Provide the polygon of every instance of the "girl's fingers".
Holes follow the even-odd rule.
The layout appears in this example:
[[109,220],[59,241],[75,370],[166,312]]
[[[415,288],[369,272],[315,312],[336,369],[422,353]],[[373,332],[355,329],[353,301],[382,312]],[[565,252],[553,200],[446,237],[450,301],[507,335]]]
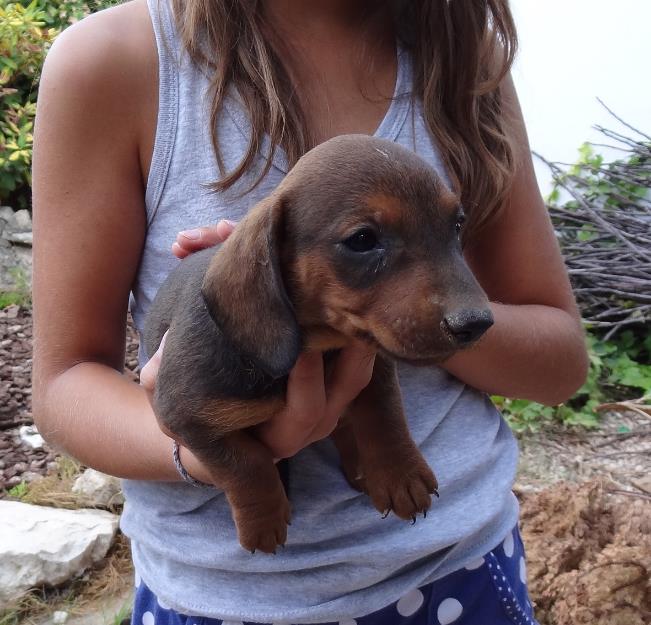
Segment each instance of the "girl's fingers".
[[361,341],[356,341],[352,345],[341,350],[338,356],[332,375],[327,384],[327,407],[328,411],[340,417],[346,408],[369,383],[372,376],[376,351]]
[[276,458],[290,457],[309,444],[327,437],[336,427],[339,419],[347,407],[370,381],[373,371],[375,351],[362,342],[357,342],[350,347],[344,349],[340,352],[332,374],[326,385],[324,381],[323,355],[317,352],[303,353],[290,373],[286,396],[287,402],[286,408],[272,419],[256,428],[258,436]]
[[311,352],[301,354],[289,376],[286,396],[287,406],[271,420],[262,424],[256,428],[257,435],[277,459],[291,456],[311,442],[311,434],[325,413],[325,397],[323,361],[321,353]]
[[172,246],[172,251],[178,258],[183,258],[196,251],[224,242],[232,232],[235,226],[234,222],[227,220],[222,220],[213,226],[206,226],[179,232],[175,241]]
[[159,348],[143,367],[140,373],[140,383],[150,395],[153,393],[162,357],[164,346],[167,336],[167,330],[162,338]]
[[314,442],[329,436],[334,430],[348,406],[370,382],[372,375],[376,351],[365,344],[357,341],[352,346],[342,349],[338,356],[331,376],[327,379],[326,386],[327,399],[325,412],[323,417],[316,425],[308,442]]

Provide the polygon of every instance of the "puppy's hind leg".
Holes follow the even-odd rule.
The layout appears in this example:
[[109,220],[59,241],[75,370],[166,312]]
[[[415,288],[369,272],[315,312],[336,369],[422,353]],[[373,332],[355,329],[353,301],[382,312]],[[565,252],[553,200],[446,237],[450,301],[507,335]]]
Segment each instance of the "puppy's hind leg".
[[242,429],[228,434],[211,444],[207,444],[206,439],[196,444],[188,440],[188,446],[207,467],[215,484],[224,491],[231,508],[240,543],[246,549],[252,552],[258,550],[268,553],[275,553],[277,546],[284,545],[287,535],[287,526],[290,521],[290,506],[279,474],[269,450],[252,435]]

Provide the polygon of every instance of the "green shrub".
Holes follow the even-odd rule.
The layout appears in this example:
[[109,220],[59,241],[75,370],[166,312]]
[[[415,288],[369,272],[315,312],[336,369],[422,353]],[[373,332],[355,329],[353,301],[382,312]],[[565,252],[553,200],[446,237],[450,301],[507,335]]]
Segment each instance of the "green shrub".
[[38,0],[15,2],[0,0],[0,203],[7,203],[16,208],[29,208],[30,202],[32,136],[40,71],[47,51],[53,40],[62,29],[92,12],[117,3],[117,0],[53,0]]
[[46,51],[54,35],[54,31],[45,27],[44,12],[33,2],[26,6],[16,3],[0,2],[0,201],[7,201],[14,196],[16,208],[23,208],[27,205],[26,192],[31,182],[30,175],[37,81]]
[[[90,14],[113,5],[118,4],[121,0],[36,0],[36,5],[44,14],[44,18],[46,25],[59,31]],[[30,3],[26,0],[22,0],[20,3],[26,6]]]

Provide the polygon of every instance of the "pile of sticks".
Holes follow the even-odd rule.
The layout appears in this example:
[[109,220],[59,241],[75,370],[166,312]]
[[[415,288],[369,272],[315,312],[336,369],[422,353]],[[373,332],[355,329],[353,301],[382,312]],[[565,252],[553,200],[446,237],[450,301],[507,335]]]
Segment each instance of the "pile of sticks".
[[566,263],[583,318],[591,327],[604,330],[606,340],[625,327],[651,325],[651,138],[610,113],[636,134],[632,138],[600,126],[595,127],[611,143],[590,145],[597,147],[607,147],[623,153],[621,158],[605,163],[599,158],[587,158],[579,165],[552,163],[535,154],[550,167],[556,188],[564,200],[550,202],[549,210]]

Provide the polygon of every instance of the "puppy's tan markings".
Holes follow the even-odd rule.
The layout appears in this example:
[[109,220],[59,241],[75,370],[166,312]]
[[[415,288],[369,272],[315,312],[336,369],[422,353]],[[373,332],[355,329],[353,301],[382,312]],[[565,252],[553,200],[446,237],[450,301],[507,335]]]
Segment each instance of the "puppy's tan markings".
[[385,224],[390,227],[398,227],[408,212],[408,207],[405,206],[404,202],[395,196],[384,193],[373,193],[365,198],[365,204],[373,213],[376,220],[380,225]]
[[198,417],[217,432],[224,434],[260,424],[270,419],[284,407],[285,403],[283,398],[268,398],[256,400],[238,400],[232,399],[206,400],[197,412]]

